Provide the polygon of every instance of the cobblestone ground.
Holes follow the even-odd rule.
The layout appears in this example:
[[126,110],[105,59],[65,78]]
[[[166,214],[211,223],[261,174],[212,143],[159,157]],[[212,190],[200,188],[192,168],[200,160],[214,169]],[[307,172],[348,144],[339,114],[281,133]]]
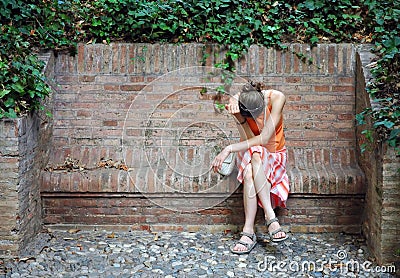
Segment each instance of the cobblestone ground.
[[215,233],[211,234],[204,232],[191,233],[183,232],[163,232],[157,233],[141,232],[80,231],[71,230],[69,231],[53,231],[49,233],[40,233],[31,244],[28,253],[18,260],[6,261],[2,263],[3,273],[0,277],[103,277],[107,278],[118,277],[266,277],[395,277],[395,265],[377,266],[368,253],[364,240],[360,236],[337,234],[290,234],[290,238],[281,244],[271,243],[266,236],[258,234],[258,243],[249,255],[236,255],[231,253],[230,249],[238,238],[239,234],[225,233]]

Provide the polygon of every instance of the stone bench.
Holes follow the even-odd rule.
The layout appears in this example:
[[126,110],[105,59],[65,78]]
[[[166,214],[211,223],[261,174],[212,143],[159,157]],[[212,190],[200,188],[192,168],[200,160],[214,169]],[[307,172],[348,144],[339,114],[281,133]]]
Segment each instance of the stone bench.
[[357,165],[356,155],[354,150],[340,148],[322,149],[300,148],[289,148],[288,153],[289,160],[288,165],[288,174],[290,178],[291,186],[291,192],[301,194],[316,194],[327,195],[336,194],[338,195],[365,194],[365,185],[364,174]]
[[[96,224],[155,230],[237,226],[243,224],[243,210],[241,188],[234,176],[224,178],[208,171],[213,154],[229,140],[239,140],[235,125],[228,115],[215,113],[212,95],[221,81],[209,72],[223,55],[223,50],[217,47],[198,45],[112,44],[110,45],[79,45],[77,56],[59,55],[56,60],[55,78],[60,87],[55,95],[53,150],[47,170],[63,165],[68,157],[84,165],[82,169],[43,171],[41,191],[43,202],[45,224],[86,225]],[[287,209],[280,212],[281,220],[294,231],[313,232],[338,231],[359,232],[365,192],[364,176],[358,165],[356,151],[355,119],[355,82],[354,59],[355,49],[351,44],[310,46],[294,44],[287,53],[252,45],[249,52],[236,64],[238,83],[250,79],[262,81],[269,87],[280,90],[288,96],[285,108],[285,130],[288,152],[288,172],[291,183],[291,192]],[[295,51],[306,53],[316,62],[312,65],[303,64],[296,58]],[[109,159],[112,165],[98,167],[99,162]],[[203,53],[209,54],[205,62],[200,62]],[[212,89],[205,93],[201,89],[208,86]],[[121,163],[128,168],[121,170]],[[132,59],[138,55],[143,58]]]

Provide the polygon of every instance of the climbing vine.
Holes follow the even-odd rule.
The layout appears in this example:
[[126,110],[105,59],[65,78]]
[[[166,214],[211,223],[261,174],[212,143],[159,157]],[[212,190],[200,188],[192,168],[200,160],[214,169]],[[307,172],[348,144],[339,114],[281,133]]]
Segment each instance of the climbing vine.
[[373,130],[367,128],[362,132],[367,140],[361,147],[362,152],[374,141],[373,131],[377,131],[379,141],[387,141],[389,145],[395,147],[398,156],[400,153],[400,21],[400,1],[386,2],[368,0],[364,2],[369,15],[366,22],[375,44],[374,50],[379,58],[372,66],[372,72],[374,79],[367,87],[367,91],[370,95],[372,100],[372,107],[365,110],[356,116],[358,124],[362,125],[366,123],[366,116],[369,116],[373,122]]
[[[286,43],[306,43],[311,44],[331,42],[373,43],[379,58],[374,69],[375,82],[369,85],[368,89],[375,102],[379,103],[379,109],[365,111],[356,117],[361,124],[367,115],[373,118],[375,128],[382,134],[382,140],[389,140],[390,144],[398,146],[399,130],[398,80],[399,64],[398,60],[400,43],[399,0],[380,1],[376,0],[286,0],[257,1],[253,0],[211,0],[189,1],[163,0],[38,0],[34,1],[0,0],[0,117],[16,117],[41,108],[41,101],[51,92],[42,73],[43,63],[38,60],[35,53],[42,49],[49,49],[74,53],[78,42],[90,43],[131,42],[157,42],[180,43],[188,42],[213,43],[227,46],[225,60],[216,66],[233,71],[234,62],[253,44],[286,49]],[[312,62],[305,56],[298,52],[298,57],[305,62]]]

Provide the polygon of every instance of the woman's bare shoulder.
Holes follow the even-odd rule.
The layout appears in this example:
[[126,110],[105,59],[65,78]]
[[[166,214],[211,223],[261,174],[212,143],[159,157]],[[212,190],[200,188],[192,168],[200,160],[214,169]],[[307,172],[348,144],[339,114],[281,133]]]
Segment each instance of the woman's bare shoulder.
[[286,98],[284,93],[278,90],[272,89],[268,89],[270,90],[263,90],[264,95],[266,96],[270,96],[271,98],[271,100],[285,100]]

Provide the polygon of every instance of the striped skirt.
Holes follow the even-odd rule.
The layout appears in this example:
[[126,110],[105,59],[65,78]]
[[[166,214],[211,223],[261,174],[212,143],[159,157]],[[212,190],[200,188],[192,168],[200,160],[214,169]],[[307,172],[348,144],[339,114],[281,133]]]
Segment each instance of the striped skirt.
[[[238,174],[237,178],[240,183],[243,183],[244,175],[244,170],[251,160],[253,152],[261,153],[260,154],[264,171],[266,177],[268,181],[271,185],[271,200],[272,208],[279,207],[286,208],[286,201],[288,197],[289,193],[289,180],[286,171],[286,164],[287,158],[286,147],[280,150],[275,152],[269,152],[266,147],[260,146],[254,146],[246,151],[237,153]],[[257,203],[261,206],[260,202]]]

